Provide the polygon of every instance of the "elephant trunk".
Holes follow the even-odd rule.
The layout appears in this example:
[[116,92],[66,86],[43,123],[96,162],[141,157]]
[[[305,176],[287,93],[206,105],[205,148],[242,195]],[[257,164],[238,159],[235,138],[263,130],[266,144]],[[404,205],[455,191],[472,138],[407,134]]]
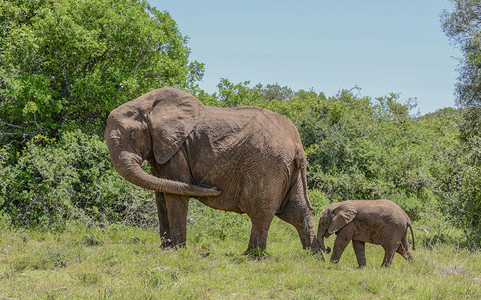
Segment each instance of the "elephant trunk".
[[331,251],[331,250],[328,246],[327,248],[325,247],[324,238],[325,237],[324,230],[319,229],[318,232],[317,238],[320,245],[321,250],[325,253],[330,253]]
[[120,145],[120,139],[110,136],[106,134],[106,138],[111,159],[113,166],[122,177],[131,183],[140,187],[154,191],[189,196],[196,196],[200,197],[205,196],[217,196],[222,192],[214,188],[206,188],[182,182],[165,179],[153,176],[149,174],[140,167],[143,159],[132,151],[124,150],[128,148]]

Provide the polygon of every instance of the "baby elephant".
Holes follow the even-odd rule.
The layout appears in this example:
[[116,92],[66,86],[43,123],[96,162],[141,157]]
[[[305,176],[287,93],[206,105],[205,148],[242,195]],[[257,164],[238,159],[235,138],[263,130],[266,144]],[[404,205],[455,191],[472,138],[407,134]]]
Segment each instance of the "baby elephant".
[[330,261],[334,263],[338,262],[345,248],[351,240],[356,254],[358,264],[360,268],[366,266],[365,249],[365,242],[381,245],[385,249],[385,254],[382,266],[387,267],[391,265],[395,251],[407,259],[412,259],[413,257],[408,248],[407,228],[410,227],[413,245],[413,249],[415,249],[415,241],[411,222],[408,216],[397,204],[390,200],[383,199],[381,200],[352,200],[331,204],[323,211],[320,218],[317,236],[323,251],[329,254],[330,248],[326,249],[324,243],[324,239],[335,233],[337,234],[332,255]]

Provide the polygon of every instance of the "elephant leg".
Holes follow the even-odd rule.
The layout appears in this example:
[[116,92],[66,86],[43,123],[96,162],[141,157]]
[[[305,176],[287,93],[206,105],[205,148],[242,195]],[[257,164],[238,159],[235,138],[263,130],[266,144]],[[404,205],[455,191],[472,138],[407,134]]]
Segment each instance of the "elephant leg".
[[188,204],[189,198],[185,196],[169,194],[165,194],[165,202],[167,210],[168,221],[169,227],[169,234],[170,246],[175,248],[178,247],[184,247],[186,244],[186,226],[187,220]]
[[255,218],[248,216],[251,218],[252,226],[250,238],[248,248],[245,252],[245,254],[252,254],[252,250],[258,248],[265,251],[266,247],[267,237],[269,228],[274,217],[274,213],[271,214],[263,214],[263,216],[259,216],[259,215]]
[[339,260],[344,250],[349,243],[351,239],[352,235],[345,232],[341,229],[338,234],[336,239],[334,245],[330,261],[332,263],[337,263]]
[[366,266],[365,247],[365,242],[359,241],[354,241],[353,239],[352,243],[356,256],[359,267],[360,268],[361,268]]
[[385,255],[383,261],[381,265],[383,267],[388,267],[391,265],[394,255],[396,251],[400,245],[397,242],[395,245],[391,245],[383,246],[385,251]]
[[407,231],[406,231],[396,252],[403,256],[406,259],[412,260],[413,259],[413,255],[410,253],[409,248],[407,233]]
[[[188,205],[189,196],[186,196],[163,193],[163,197],[158,198],[156,192],[156,198],[158,207],[159,219],[159,225],[164,232],[167,227],[167,243],[162,242],[163,245],[174,247],[185,246],[186,240],[186,229]],[[191,179],[190,170],[187,161],[187,157],[185,151],[182,149],[172,157],[166,165],[159,166],[154,164],[152,170],[154,175],[172,180],[176,180],[182,182],[191,183]]]
[[281,212],[277,214],[280,219],[294,226],[297,231],[304,249],[310,248],[315,253],[320,252],[320,248],[319,244],[315,235],[314,226],[311,214],[308,207],[305,205],[305,201],[303,196],[299,194],[298,199],[292,201],[288,201]]
[[164,194],[160,192],[155,192],[155,196],[157,207],[157,211],[159,223],[159,232],[161,240],[161,246],[162,248],[169,247],[171,246],[170,242],[169,221],[168,217],[166,204]]

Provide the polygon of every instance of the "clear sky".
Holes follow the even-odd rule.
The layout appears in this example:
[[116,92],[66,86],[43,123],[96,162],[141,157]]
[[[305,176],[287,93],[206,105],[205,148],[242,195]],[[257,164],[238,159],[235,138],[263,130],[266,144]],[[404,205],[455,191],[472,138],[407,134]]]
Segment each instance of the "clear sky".
[[448,106],[455,107],[454,85],[456,81],[459,51],[454,48],[442,31],[439,15],[444,8],[452,8],[449,0],[301,0],[294,1],[274,0],[261,1],[247,0],[240,1],[212,0],[203,1],[193,0],[149,0],[150,4],[160,10],[168,11],[177,24],[181,33],[190,37],[188,45],[192,51],[190,59],[205,63],[205,75],[199,86],[208,92],[215,92],[221,78],[226,78],[235,83],[250,81],[252,86],[258,83],[287,86],[294,90],[312,88],[329,96],[335,95],[340,89],[350,89],[358,85],[361,95],[374,98],[386,95],[391,92],[400,93],[400,102],[404,103],[409,98],[417,98],[418,110],[423,114]]

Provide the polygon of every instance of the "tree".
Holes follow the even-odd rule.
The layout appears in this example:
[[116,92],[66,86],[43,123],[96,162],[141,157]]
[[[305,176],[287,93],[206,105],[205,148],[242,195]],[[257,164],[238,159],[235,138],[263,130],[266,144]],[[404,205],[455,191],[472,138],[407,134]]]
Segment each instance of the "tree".
[[[481,2],[474,0],[451,0],[454,7],[453,11],[444,10],[442,14],[442,27],[446,35],[459,47],[464,56],[460,59],[459,75],[456,89],[457,103],[463,107],[468,108],[469,112],[466,116],[470,122],[473,122],[479,125],[480,121],[479,110],[481,107],[481,11]],[[469,135],[468,131],[479,131],[479,126],[468,126],[464,132]],[[478,113],[473,114],[473,111]]]
[[203,75],[204,64],[189,61],[190,50],[187,46],[188,38],[180,33],[175,22],[166,11],[161,12],[142,0],[87,0],[83,1],[69,0],[15,0],[11,1],[0,1],[0,130],[0,144],[13,139],[24,141],[37,134],[58,138],[61,132],[79,127],[88,132],[101,133],[108,113],[115,107],[152,89],[167,86],[193,90]]
[[258,92],[248,87],[250,81],[246,81],[241,83],[236,84],[232,83],[226,78],[222,78],[220,82],[217,86],[219,91],[218,99],[217,101],[219,106],[226,107],[233,107],[251,105],[252,102],[258,100]]
[[264,87],[263,85],[259,83],[254,88],[254,90],[258,91],[260,99],[271,101],[269,100],[287,100],[291,99],[294,95],[294,93],[292,89],[286,86],[282,87],[280,85],[276,84],[268,84]]
[[481,245],[480,233],[481,229],[481,124],[481,2],[477,0],[451,0],[454,7],[452,11],[445,10],[442,14],[442,26],[445,33],[462,51],[463,56],[460,60],[459,75],[456,87],[457,103],[464,108],[463,122],[460,127],[460,136],[463,147],[463,152],[459,159],[460,167],[458,173],[461,178],[459,194],[458,209],[455,213],[471,230],[470,235],[477,245]]

